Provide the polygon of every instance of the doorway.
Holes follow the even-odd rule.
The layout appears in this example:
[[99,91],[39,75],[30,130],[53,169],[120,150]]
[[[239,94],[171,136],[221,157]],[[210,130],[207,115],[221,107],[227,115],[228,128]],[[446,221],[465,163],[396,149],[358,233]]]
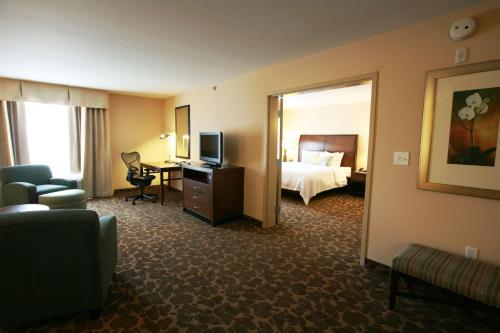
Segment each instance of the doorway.
[[[367,235],[370,204],[371,184],[373,169],[373,161],[375,126],[376,96],[378,73],[369,74],[323,83],[280,91],[268,96],[267,159],[267,177],[265,215],[264,227],[270,227],[287,222],[281,219],[282,206],[282,173],[286,148],[286,158],[300,163],[291,163],[297,165],[314,162],[302,160],[301,152],[310,153],[309,149],[321,151],[321,155],[333,154],[342,150],[346,157],[340,159],[344,170],[348,165],[354,174],[348,176],[349,183],[338,184],[350,189],[355,182],[350,180],[358,177],[359,167],[363,168],[364,195],[361,231],[361,239],[360,262],[364,264],[366,253]],[[334,90],[341,91],[342,89],[351,91],[356,89],[344,89],[351,87],[358,87],[370,84],[370,99],[368,103],[369,111],[369,117],[367,138],[364,138],[366,147],[364,161],[360,161],[356,168],[356,158],[350,162],[352,155],[360,155],[355,152],[360,143],[352,143],[360,136],[356,133],[339,133],[334,130],[330,133],[321,133],[327,135],[305,135],[310,133],[298,136],[299,144],[295,143],[294,152],[290,151],[289,137],[283,136],[285,118],[284,109],[287,97],[308,94],[317,96],[326,95],[322,92]],[[347,147],[355,147],[353,152],[338,142],[352,142]],[[326,149],[317,143],[326,142]],[[302,196],[306,205],[309,198]],[[307,136],[303,141],[302,136]]]

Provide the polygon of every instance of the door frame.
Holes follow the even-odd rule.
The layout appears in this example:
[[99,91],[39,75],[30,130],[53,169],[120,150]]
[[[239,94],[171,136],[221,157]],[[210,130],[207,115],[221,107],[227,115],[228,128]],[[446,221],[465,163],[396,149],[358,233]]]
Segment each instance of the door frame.
[[[362,74],[330,81],[285,89],[269,93],[267,97],[268,101],[266,139],[266,183],[264,187],[264,215],[263,228],[273,227],[280,222],[276,220],[278,215],[273,213],[278,205],[278,200],[277,191],[281,191],[277,182],[281,173],[281,167],[279,162],[271,158],[276,149],[273,145],[277,142],[277,128],[271,125],[274,123],[272,117],[277,114],[276,110],[272,110],[272,99],[291,93],[346,87],[358,84],[364,81],[371,81],[372,85],[370,108],[370,122],[369,129],[367,169],[362,228],[360,256],[360,264],[364,266],[365,262],[368,245],[370,210],[372,198],[372,189],[374,166],[375,138],[376,134],[376,117],[378,82],[379,72],[370,72],[372,73]],[[279,148],[280,152],[279,158],[281,158],[282,143],[280,139],[280,144]]]

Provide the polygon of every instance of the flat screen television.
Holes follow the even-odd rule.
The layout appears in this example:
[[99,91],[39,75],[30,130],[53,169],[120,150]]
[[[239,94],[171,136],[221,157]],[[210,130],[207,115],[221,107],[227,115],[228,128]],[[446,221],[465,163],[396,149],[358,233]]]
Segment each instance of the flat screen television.
[[201,160],[212,166],[218,166],[222,165],[223,161],[223,135],[220,131],[218,132],[200,132],[200,160]]

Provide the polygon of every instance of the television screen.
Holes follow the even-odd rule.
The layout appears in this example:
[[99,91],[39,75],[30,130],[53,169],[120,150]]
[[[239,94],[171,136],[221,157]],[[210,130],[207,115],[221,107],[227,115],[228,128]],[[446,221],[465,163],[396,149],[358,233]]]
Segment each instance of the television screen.
[[222,136],[222,132],[201,132],[200,135],[200,159],[209,163],[210,164],[222,164],[222,142],[223,138]]
[[218,139],[219,141],[218,135],[203,135],[200,137],[201,143],[201,155],[206,157],[217,158],[219,153],[218,150]]

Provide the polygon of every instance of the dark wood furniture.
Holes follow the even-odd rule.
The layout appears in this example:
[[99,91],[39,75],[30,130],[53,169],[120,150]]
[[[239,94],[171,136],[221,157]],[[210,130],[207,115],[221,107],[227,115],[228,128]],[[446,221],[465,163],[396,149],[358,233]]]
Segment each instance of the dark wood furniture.
[[354,195],[364,197],[365,195],[366,173],[367,172],[355,172],[355,171],[351,173],[351,177],[348,177],[348,190],[351,195]]
[[224,166],[217,168],[204,167],[200,164],[193,164],[189,165],[184,165],[182,170],[183,182],[183,210],[191,213],[207,221],[213,226],[218,223],[243,217],[243,212],[244,168],[235,166]]
[[317,151],[340,152],[344,152],[344,155],[342,159],[341,166],[346,167],[351,167],[351,170],[356,170],[357,143],[358,139],[358,135],[352,134],[347,135],[301,135],[299,141],[298,161],[301,162],[301,154],[302,150]]
[[[171,187],[171,181],[175,180],[179,180],[183,179],[179,177],[177,178],[171,178],[171,172],[178,171],[182,171],[182,167],[174,163],[169,163],[161,161],[162,162],[145,162],[141,163],[142,168],[147,170],[151,173],[159,173],[160,175],[161,201],[161,205],[164,205],[164,186],[165,180],[168,184],[168,191]],[[166,171],[168,179],[165,179],[164,175]]]
[[37,204],[20,204],[22,205],[18,205],[8,206],[0,208],[0,215],[1,215],[26,212],[35,211],[42,211],[49,210],[49,207],[45,205]]

